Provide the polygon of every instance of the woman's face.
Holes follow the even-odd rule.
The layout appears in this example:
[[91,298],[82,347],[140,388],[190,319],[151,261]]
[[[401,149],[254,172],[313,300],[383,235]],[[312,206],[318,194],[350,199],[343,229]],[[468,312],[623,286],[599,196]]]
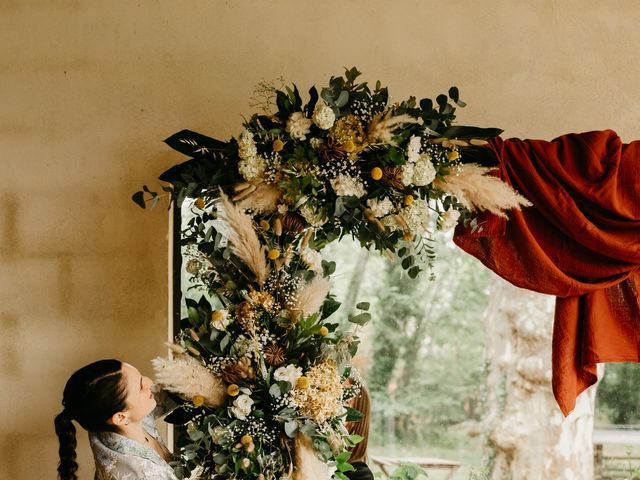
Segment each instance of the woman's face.
[[153,383],[150,378],[143,376],[135,367],[123,362],[122,371],[126,387],[126,398],[127,410],[124,412],[127,416],[130,422],[138,422],[154,410],[156,402],[151,390]]

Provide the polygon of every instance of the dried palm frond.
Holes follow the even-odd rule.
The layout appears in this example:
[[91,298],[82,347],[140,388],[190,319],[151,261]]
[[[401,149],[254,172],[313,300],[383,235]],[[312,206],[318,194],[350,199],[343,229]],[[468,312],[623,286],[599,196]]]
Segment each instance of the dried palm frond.
[[285,354],[284,350],[280,345],[272,344],[265,347],[264,352],[264,358],[267,365],[276,367],[282,365],[285,360]]
[[219,218],[224,221],[229,230],[223,233],[229,240],[231,244],[233,253],[241,260],[245,263],[254,274],[259,285],[262,286],[268,275],[269,269],[266,259],[265,253],[265,249],[261,244],[253,225],[251,218],[239,207],[231,202],[224,193],[221,192],[219,204],[220,211]]
[[317,275],[313,280],[302,287],[298,294],[294,310],[301,312],[303,315],[308,316],[313,314],[319,311],[325,299],[329,292],[331,285],[329,279]]
[[[270,213],[276,210],[278,202],[282,195],[282,190],[272,184],[263,182],[254,188],[255,189],[248,188],[237,194],[233,200],[238,201],[237,206],[242,209],[250,209],[256,213]],[[244,193],[248,191],[250,193]]]
[[344,160],[348,157],[348,153],[341,148],[341,144],[332,138],[330,136],[319,148],[319,152],[320,158],[323,162],[327,163]]
[[230,384],[254,380],[256,376],[255,370],[251,364],[251,360],[246,357],[242,357],[239,361],[228,366],[222,373],[222,378]]
[[419,123],[418,119],[414,118],[409,115],[405,114],[393,116],[391,111],[389,111],[383,116],[381,113],[374,116],[368,126],[367,137],[369,143],[382,143],[390,145],[395,145],[393,138],[393,132],[400,124],[415,123]]
[[456,197],[462,205],[472,211],[485,210],[501,217],[507,218],[506,210],[519,209],[524,206],[532,205],[527,199],[497,177],[490,175],[491,169],[475,164],[462,164],[449,175],[445,176],[443,180],[438,179],[433,183],[437,188]]
[[382,170],[382,179],[381,179],[383,183],[399,190],[403,190],[405,187],[402,181],[403,175],[403,171],[402,167],[395,166],[393,167],[383,167]]
[[294,480],[326,480],[329,476],[329,472],[327,464],[318,458],[316,451],[310,438],[303,434],[299,433],[296,437],[295,444],[295,471],[293,476]]
[[226,398],[226,387],[221,378],[213,374],[203,365],[199,361],[188,355],[180,355],[173,359],[158,357],[152,360],[155,373],[156,381],[164,390],[173,392],[188,400],[192,400],[197,396],[204,397],[204,404],[213,408],[223,405]]
[[283,230],[291,235],[295,235],[301,232],[304,228],[306,224],[305,220],[301,215],[294,213],[289,212],[283,217],[282,224]]

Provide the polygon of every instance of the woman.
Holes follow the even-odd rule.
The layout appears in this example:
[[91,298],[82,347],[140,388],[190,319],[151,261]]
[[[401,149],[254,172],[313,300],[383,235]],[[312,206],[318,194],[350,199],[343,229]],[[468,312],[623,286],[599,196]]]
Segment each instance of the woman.
[[167,462],[171,459],[171,454],[162,443],[150,414],[157,405],[151,390],[152,380],[141,375],[135,367],[117,360],[100,360],[78,370],[68,380],[63,393],[63,410],[55,419],[55,429],[60,442],[58,474],[60,480],[77,480],[76,445],[76,430],[71,420],[77,421],[88,433],[96,464],[96,480],[176,480],[176,476]]

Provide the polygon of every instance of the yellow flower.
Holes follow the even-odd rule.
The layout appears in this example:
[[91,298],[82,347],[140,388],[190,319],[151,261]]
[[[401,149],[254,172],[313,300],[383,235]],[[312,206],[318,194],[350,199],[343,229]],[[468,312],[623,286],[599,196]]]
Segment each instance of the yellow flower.
[[277,139],[273,141],[272,147],[274,152],[278,152],[282,150],[284,146],[284,144],[281,139]]
[[356,148],[356,147],[355,143],[351,140],[347,140],[342,144],[342,148],[345,152],[350,153],[354,152]]
[[460,156],[458,151],[452,151],[447,154],[447,157],[450,162],[451,161],[457,160]]
[[192,402],[195,407],[201,407],[204,403],[205,400],[203,396],[201,395],[197,395],[193,397]]
[[413,196],[411,195],[406,195],[404,198],[404,204],[407,205],[407,206],[412,204],[414,200]]
[[224,313],[222,311],[218,310],[217,310],[213,312],[211,316],[211,320],[214,322],[218,322],[222,321],[224,317]]
[[205,205],[205,202],[203,198],[199,197],[197,197],[194,203],[196,207],[200,209],[204,209]]
[[319,331],[319,334],[322,336],[327,336],[329,333],[329,331],[327,327],[326,326],[322,326]]
[[270,225],[269,222],[263,219],[264,220],[260,220],[259,224],[261,229],[265,231],[267,231],[270,229]]
[[383,174],[382,169],[379,167],[374,167],[371,171],[371,178],[376,181],[381,179]]
[[240,443],[245,446],[249,445],[249,444],[253,443],[253,440],[251,436],[247,434],[246,434],[241,437]]
[[227,394],[233,397],[237,396],[239,394],[240,390],[239,386],[236,384],[230,384],[227,388]]
[[277,249],[271,249],[268,253],[268,258],[271,260],[275,260],[279,258],[280,256],[280,251]]
[[301,389],[305,389],[309,387],[309,379],[305,376],[300,376],[297,381],[296,384],[296,388]]

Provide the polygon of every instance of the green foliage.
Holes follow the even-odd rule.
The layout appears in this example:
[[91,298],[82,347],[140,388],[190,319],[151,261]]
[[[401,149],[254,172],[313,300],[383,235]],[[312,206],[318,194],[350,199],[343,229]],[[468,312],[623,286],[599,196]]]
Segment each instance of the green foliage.
[[610,363],[605,366],[605,374],[597,389],[597,408],[604,410],[608,417],[609,422],[616,425],[621,425],[640,424],[640,391],[637,387],[640,383],[640,365],[632,363]]
[[483,410],[484,375],[482,325],[478,320],[486,304],[486,290],[487,272],[458,251],[444,248],[441,243],[440,249],[444,254],[436,261],[437,281],[415,281],[401,275],[401,268],[396,264],[386,266],[382,288],[378,291],[379,301],[373,323],[375,333],[373,337],[373,364],[368,379],[376,411],[375,443],[381,444],[394,440],[381,437],[385,424],[392,424],[397,441],[409,445],[440,440],[446,443],[447,429],[462,422],[479,420]]

